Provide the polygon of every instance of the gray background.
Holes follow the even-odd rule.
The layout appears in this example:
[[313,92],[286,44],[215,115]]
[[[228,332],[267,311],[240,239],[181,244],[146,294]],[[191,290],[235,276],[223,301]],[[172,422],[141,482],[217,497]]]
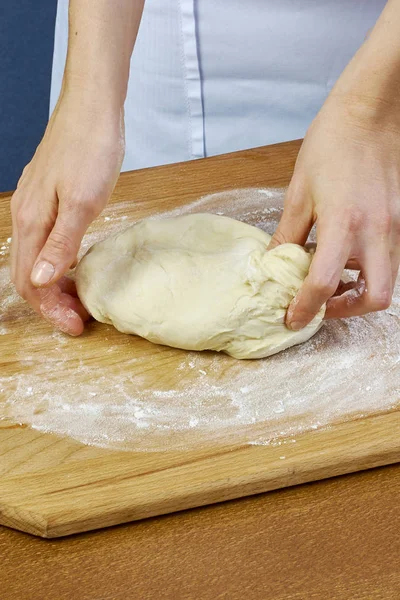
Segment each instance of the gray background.
[[54,28],[57,4],[57,0],[0,0],[0,192],[14,189],[23,168],[32,156],[43,134],[48,118],[51,72],[54,37]]

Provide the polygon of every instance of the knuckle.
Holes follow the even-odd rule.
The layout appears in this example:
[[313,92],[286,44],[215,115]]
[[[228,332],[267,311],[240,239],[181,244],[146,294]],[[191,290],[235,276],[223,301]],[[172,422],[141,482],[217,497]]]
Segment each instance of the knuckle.
[[30,221],[29,216],[26,211],[23,208],[19,207],[15,215],[15,221],[18,228],[18,229],[22,231],[26,231],[29,227]]
[[64,199],[66,205],[72,208],[77,208],[82,206],[86,202],[87,194],[78,190],[78,189],[63,191],[62,196]]
[[85,200],[85,211],[88,216],[93,219],[97,217],[101,211],[101,207],[99,205],[99,201],[98,203],[97,198],[90,198]]
[[332,278],[326,278],[318,277],[311,280],[312,292],[320,297],[330,298],[335,292],[337,288],[337,282]]
[[374,292],[367,294],[367,308],[372,312],[385,310],[390,307],[391,303],[392,295],[389,290],[383,290],[379,292]]
[[48,244],[51,249],[52,253],[63,256],[72,252],[73,246],[72,242],[69,236],[61,231],[55,231],[50,234],[48,240]]
[[391,233],[393,225],[393,218],[390,214],[381,215],[377,222],[376,227],[379,234],[388,235]]
[[347,227],[348,231],[352,233],[356,233],[360,231],[364,224],[364,213],[359,207],[353,206],[348,210],[346,219],[347,223]]
[[100,210],[99,203],[97,198],[95,194],[88,193],[87,190],[83,192],[79,191],[79,189],[75,189],[75,190],[62,194],[65,199],[65,205],[67,209],[75,212],[80,214],[84,214],[90,216],[90,217],[99,215]]

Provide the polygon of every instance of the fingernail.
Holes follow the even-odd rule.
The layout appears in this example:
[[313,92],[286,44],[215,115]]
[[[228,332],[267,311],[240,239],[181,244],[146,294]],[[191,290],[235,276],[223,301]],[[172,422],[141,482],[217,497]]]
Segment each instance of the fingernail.
[[55,269],[53,265],[45,261],[40,261],[34,268],[32,272],[31,278],[32,282],[36,285],[45,285],[51,280],[55,273]]
[[289,328],[293,331],[298,331],[304,328],[305,324],[303,322],[295,321],[288,324]]

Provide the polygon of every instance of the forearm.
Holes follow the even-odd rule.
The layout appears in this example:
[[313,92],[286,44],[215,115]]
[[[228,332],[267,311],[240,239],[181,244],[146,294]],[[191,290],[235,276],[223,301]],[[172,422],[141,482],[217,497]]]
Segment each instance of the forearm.
[[88,98],[91,102],[97,100],[106,101],[115,108],[121,108],[125,100],[129,76],[130,60],[138,30],[145,0],[70,0],[69,17],[69,32],[68,51],[63,83],[63,92],[72,90],[80,95],[82,99]]
[[331,96],[336,98],[345,97],[349,105],[368,113],[372,112],[375,119],[380,119],[383,123],[388,116],[394,124],[400,126],[400,0],[389,0],[371,33],[342,74],[332,91]]

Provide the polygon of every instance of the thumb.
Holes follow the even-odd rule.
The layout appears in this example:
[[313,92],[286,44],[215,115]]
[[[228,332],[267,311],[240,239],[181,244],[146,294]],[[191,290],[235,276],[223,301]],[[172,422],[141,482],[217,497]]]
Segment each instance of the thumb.
[[32,269],[31,278],[32,284],[38,287],[43,287],[55,283],[75,262],[82,238],[89,224],[83,218],[79,219],[69,214],[60,213],[52,230]]
[[304,246],[307,240],[308,236],[313,224],[313,219],[312,206],[307,194],[303,186],[296,183],[293,177],[286,193],[283,213],[277,228],[271,239],[268,249],[269,251],[279,245],[290,242]]

